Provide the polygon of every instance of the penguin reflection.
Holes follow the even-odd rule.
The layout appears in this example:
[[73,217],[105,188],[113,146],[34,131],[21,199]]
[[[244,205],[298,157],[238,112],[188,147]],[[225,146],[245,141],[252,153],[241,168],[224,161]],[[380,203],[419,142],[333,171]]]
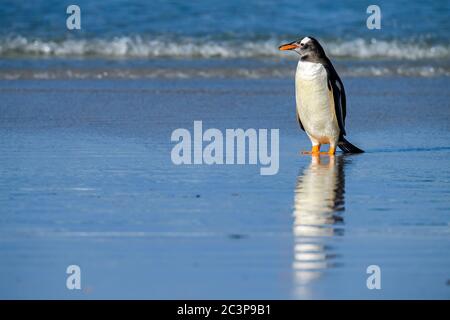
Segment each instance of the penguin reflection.
[[297,293],[305,298],[309,293],[307,285],[315,279],[319,278],[324,270],[333,266],[336,257],[333,247],[329,245],[330,237],[342,235],[342,230],[338,225],[344,221],[341,214],[344,209],[344,156],[333,156],[327,157],[313,156],[311,163],[297,179],[294,202],[294,223],[293,230],[295,239],[293,268]]

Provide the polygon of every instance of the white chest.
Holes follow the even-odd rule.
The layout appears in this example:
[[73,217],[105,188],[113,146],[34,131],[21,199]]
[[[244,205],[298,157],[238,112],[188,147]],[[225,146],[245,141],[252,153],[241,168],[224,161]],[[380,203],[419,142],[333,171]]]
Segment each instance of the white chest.
[[297,77],[301,78],[299,79],[308,80],[314,80],[314,79],[326,77],[326,71],[322,64],[318,63],[308,62],[299,60],[297,67],[296,76]]
[[334,137],[340,134],[335,115],[334,104],[332,93],[328,88],[327,79],[327,73],[322,64],[299,61],[296,73],[296,97],[297,111],[305,130],[310,136],[315,137],[319,140],[324,140],[323,137]]

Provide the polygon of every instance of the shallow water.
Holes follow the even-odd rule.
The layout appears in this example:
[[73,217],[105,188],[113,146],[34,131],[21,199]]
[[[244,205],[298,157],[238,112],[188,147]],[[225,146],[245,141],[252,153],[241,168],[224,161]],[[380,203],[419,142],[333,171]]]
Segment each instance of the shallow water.
[[[450,168],[448,164],[450,133],[449,77],[415,78],[345,78],[348,100],[347,139],[367,151],[363,155],[313,158],[298,154],[310,144],[296,124],[292,79],[240,80],[140,80],[0,81],[0,298],[276,298],[295,299],[326,298],[450,298]],[[260,176],[258,165],[174,166],[170,159],[172,131],[177,128],[192,129],[194,120],[202,120],[204,128],[280,128],[280,170],[276,176]],[[78,264],[82,271],[82,291],[66,290],[66,266]],[[379,264],[382,273],[381,290],[367,290],[366,267]]]

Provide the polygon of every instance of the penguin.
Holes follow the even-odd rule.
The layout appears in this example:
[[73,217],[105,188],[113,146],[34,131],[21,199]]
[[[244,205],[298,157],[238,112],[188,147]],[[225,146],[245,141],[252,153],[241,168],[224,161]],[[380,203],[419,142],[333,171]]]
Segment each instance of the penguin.
[[346,97],[343,83],[319,42],[314,37],[304,37],[303,39],[285,44],[280,46],[278,50],[292,50],[296,52],[300,55],[295,77],[296,107],[297,119],[302,130],[305,131],[312,143],[312,151],[302,153],[316,155],[321,153],[320,150],[321,145],[326,144],[330,145],[327,154],[334,155],[336,150],[336,146],[340,148],[344,153],[362,153],[364,151],[355,146],[345,139]]

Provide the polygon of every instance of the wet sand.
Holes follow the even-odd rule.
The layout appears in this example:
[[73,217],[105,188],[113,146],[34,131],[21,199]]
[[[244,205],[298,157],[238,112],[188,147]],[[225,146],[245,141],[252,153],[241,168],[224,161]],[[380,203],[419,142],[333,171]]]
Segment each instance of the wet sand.
[[[97,80],[0,81],[0,298],[152,298],[223,298],[324,299],[359,298],[380,299],[401,298],[450,299],[450,105],[449,78],[344,78],[348,97],[347,138],[367,152],[361,155],[313,158],[298,154],[310,144],[295,120],[293,79]],[[172,131],[177,128],[192,129],[194,120],[202,120],[204,128],[280,128],[280,170],[276,176],[260,176],[258,165],[174,166],[170,159]],[[82,291],[66,290],[66,266],[78,264],[82,271]],[[381,267],[381,290],[368,290],[366,269],[370,264]]]

